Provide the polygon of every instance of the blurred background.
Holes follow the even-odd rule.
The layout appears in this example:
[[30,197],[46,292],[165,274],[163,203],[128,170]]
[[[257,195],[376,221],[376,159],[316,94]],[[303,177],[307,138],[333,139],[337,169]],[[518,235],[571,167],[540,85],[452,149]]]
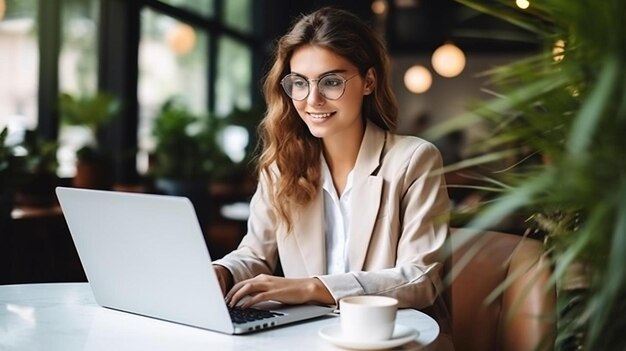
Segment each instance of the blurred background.
[[[387,44],[392,60],[392,82],[399,104],[399,133],[421,136],[427,128],[466,112],[472,104],[490,96],[482,72],[537,53],[540,41],[529,32],[449,0],[348,0],[326,1],[250,0],[0,0],[0,132],[0,171],[11,166],[11,172],[1,177],[0,282],[69,281],[85,279],[52,189],[58,185],[190,196],[195,205],[212,255],[216,259],[236,246],[246,229],[247,202],[255,188],[254,171],[250,164],[256,144],[255,129],[264,111],[260,87],[277,38],[285,32],[296,17],[327,4],[349,10],[376,28]],[[484,134],[479,125],[432,141],[441,149],[446,164],[453,164],[469,156],[467,145]],[[452,201],[459,207],[468,199],[467,191],[451,189]],[[514,4],[523,12],[529,2],[520,0]],[[2,153],[11,154],[11,163],[3,162]]]

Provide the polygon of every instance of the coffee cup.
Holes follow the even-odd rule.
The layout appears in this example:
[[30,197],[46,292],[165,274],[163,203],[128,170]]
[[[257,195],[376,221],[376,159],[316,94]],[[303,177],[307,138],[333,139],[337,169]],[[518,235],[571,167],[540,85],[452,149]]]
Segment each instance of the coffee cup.
[[390,339],[393,333],[395,324],[398,300],[394,298],[382,296],[365,296],[357,296],[347,297],[340,300],[340,322],[343,337],[349,340],[364,342],[373,341],[381,341]]

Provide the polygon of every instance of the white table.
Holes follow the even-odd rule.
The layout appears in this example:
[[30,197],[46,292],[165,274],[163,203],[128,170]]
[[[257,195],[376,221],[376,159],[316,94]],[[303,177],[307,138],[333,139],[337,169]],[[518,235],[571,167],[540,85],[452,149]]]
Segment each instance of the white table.
[[[78,350],[155,350],[219,351],[242,350],[300,351],[341,350],[318,337],[318,330],[327,325],[338,323],[338,318],[333,314],[315,320],[246,335],[232,336],[99,307],[95,302],[88,283],[55,283],[47,284],[13,285],[0,286],[0,351],[26,350],[31,351],[44,350],[48,351],[61,350],[67,351]],[[422,350],[437,337],[439,329],[435,321],[423,313],[412,310],[400,310],[398,316],[398,323],[418,329],[419,334],[415,341],[401,346],[398,350]]]

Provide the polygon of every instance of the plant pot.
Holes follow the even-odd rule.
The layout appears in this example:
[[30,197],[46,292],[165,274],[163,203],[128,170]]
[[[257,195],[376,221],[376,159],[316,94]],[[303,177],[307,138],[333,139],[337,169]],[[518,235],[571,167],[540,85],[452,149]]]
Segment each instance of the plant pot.
[[28,206],[43,207],[52,206],[56,201],[56,197],[54,191],[55,187],[59,184],[59,179],[55,174],[40,173],[27,176],[28,180],[19,186],[14,195],[14,203],[18,205]]
[[0,285],[7,283],[9,280],[11,261],[10,259],[12,231],[12,219],[11,215],[13,207],[13,194],[7,190],[0,190]]
[[79,188],[86,188],[93,189],[108,190],[112,188],[114,182],[113,177],[112,167],[111,163],[105,160],[78,160],[76,167],[76,174],[72,181],[72,186]]

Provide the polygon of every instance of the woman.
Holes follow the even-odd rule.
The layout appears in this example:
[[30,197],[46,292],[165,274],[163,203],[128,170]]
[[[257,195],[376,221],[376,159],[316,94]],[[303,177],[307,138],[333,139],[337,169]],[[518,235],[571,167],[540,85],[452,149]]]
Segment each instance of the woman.
[[[387,295],[399,299],[400,307],[425,308],[441,301],[443,267],[440,256],[448,230],[446,215],[449,206],[442,176],[434,172],[442,166],[440,154],[433,145],[416,137],[400,136],[389,132],[396,127],[397,109],[389,81],[389,59],[382,43],[366,25],[351,13],[331,8],[323,8],[300,19],[278,43],[274,64],[265,80],[264,89],[268,110],[259,128],[263,147],[259,162],[260,176],[258,188],[252,199],[248,232],[237,249],[213,264],[228,304],[248,306],[269,299],[293,304],[310,302],[335,305],[345,296],[369,294]],[[280,256],[285,278],[272,276]]]

